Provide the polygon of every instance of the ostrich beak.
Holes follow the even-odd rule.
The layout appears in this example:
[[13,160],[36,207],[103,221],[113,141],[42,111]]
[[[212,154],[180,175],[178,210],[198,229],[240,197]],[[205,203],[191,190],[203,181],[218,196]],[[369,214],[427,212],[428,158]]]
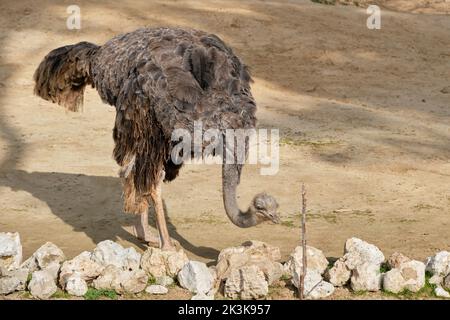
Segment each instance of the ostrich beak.
[[274,224],[278,224],[282,221],[281,220],[279,216],[278,213],[274,213],[276,214],[270,215],[270,219]]

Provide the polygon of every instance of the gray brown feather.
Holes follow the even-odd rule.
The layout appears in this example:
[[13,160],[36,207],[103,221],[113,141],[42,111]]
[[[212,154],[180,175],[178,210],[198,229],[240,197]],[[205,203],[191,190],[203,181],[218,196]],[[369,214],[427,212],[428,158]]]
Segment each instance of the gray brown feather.
[[[159,178],[159,173],[165,168],[167,181],[174,180],[181,166],[172,163],[169,158],[172,147],[171,136],[174,129],[184,128],[193,133],[194,120],[202,120],[204,130],[215,128],[223,131],[229,128],[254,128],[256,120],[255,116],[256,106],[250,91],[251,78],[247,67],[219,37],[201,31],[172,28],[144,28],[115,37],[100,47],[86,43],[56,49],[47,56],[38,68],[35,75],[36,87],[35,92],[44,99],[68,106],[72,110],[76,110],[82,98],[84,86],[90,83],[96,88],[102,100],[116,108],[116,117],[113,135],[115,143],[114,158],[124,171],[126,201],[137,202],[142,200]],[[128,211],[136,211],[140,207],[128,204]]]

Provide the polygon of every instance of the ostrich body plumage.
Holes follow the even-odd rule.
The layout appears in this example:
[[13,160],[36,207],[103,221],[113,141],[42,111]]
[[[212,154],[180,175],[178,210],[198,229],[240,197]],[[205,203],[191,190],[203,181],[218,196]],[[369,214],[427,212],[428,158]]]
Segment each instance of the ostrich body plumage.
[[[115,144],[113,155],[119,165],[124,184],[124,211],[139,214],[147,209],[149,199],[159,186],[162,172],[166,182],[176,178],[181,167],[171,161],[170,156],[174,143],[170,140],[174,129],[186,129],[193,134],[195,121],[202,121],[203,130],[216,129],[223,133],[228,129],[250,129],[256,126],[256,105],[250,90],[251,78],[247,67],[219,37],[197,30],[173,28],[143,28],[132,32],[116,36],[101,46],[84,42],[55,49],[46,56],[35,73],[35,93],[42,98],[66,106],[69,110],[77,111],[82,103],[84,89],[87,84],[96,88],[102,100],[116,109],[116,115],[113,136]],[[225,209],[233,223],[242,227],[254,225],[265,219],[277,220],[273,210],[277,205],[274,199],[264,194],[257,196],[246,213],[238,210],[236,202],[236,187],[239,182],[242,164],[228,165],[223,164],[223,188]]]

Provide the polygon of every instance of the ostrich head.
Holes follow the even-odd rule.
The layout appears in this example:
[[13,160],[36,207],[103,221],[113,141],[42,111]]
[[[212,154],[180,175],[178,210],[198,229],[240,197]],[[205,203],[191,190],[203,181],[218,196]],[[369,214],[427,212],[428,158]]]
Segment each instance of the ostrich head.
[[249,208],[249,214],[255,215],[258,223],[265,221],[271,221],[275,223],[279,223],[280,219],[277,212],[278,204],[275,199],[275,198],[265,193],[260,193],[255,196]]

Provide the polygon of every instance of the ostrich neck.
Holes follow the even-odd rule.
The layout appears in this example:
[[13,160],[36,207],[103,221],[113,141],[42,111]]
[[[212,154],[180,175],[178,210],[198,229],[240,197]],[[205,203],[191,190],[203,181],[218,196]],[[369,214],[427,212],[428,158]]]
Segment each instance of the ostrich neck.
[[222,166],[222,174],[223,200],[226,213],[229,218],[233,223],[239,227],[244,228],[255,226],[258,222],[256,216],[250,208],[245,212],[241,211],[238,206],[236,198],[236,192],[238,183],[239,185],[240,174],[239,170],[238,165],[234,164],[225,164],[225,160]]

